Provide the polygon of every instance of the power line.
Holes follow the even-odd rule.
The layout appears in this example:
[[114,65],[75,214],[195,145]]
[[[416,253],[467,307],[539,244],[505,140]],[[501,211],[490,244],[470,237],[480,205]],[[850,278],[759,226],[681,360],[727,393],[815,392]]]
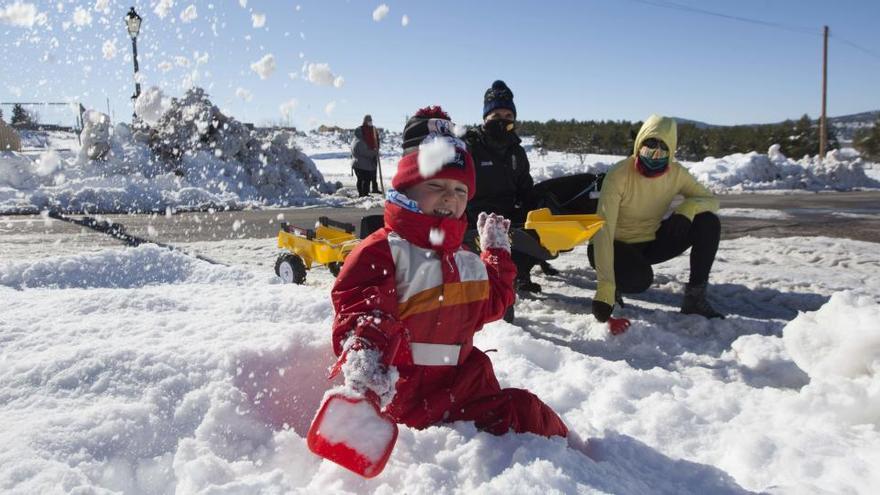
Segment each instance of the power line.
[[852,47],[863,52],[868,55],[880,60],[880,53],[875,52],[869,49],[863,47],[857,44],[830,32],[829,36],[839,41]]
[[[821,32],[815,29],[802,26],[790,25],[758,19],[732,15],[707,10],[699,8],[662,0],[629,0],[633,2],[664,8],[711,16],[742,22],[780,29],[801,34],[813,36],[822,36]],[[831,33],[829,36],[876,59],[880,60],[880,53],[864,47],[835,34]]]
[[658,0],[630,0],[630,1],[658,7],[665,8],[706,15],[742,22],[776,28],[807,35],[816,36],[822,36],[821,32],[813,28],[801,26],[790,25],[758,19],[726,14],[666,1]]

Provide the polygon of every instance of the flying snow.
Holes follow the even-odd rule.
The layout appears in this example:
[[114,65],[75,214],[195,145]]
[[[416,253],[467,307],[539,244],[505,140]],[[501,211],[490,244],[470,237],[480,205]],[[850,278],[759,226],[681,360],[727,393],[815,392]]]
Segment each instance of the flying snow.
[[332,115],[335,110],[337,103],[336,101],[332,101],[326,104],[325,109],[324,108],[325,113],[328,117]]
[[164,97],[162,90],[154,86],[148,88],[140,94],[135,103],[135,113],[145,122],[153,126],[157,124],[163,113],[167,110],[168,104]]
[[441,246],[445,238],[445,233],[442,229],[436,228],[431,228],[429,232],[429,241],[432,246]]
[[410,21],[410,19],[408,15],[404,14],[401,19],[401,25],[404,27],[408,26]]
[[248,102],[252,100],[253,96],[252,92],[242,87],[238,87],[235,92],[236,96],[241,99]]
[[157,4],[154,9],[154,13],[158,16],[163,19],[168,15],[173,7],[174,0],[160,0]]
[[252,26],[255,28],[261,28],[265,26],[266,20],[266,15],[258,13],[253,13],[251,17],[252,17]]
[[114,40],[105,40],[102,46],[102,51],[104,59],[110,60],[114,58],[117,54],[117,48]]
[[384,19],[388,14],[390,10],[387,4],[383,3],[376,8],[372,13],[372,17],[374,21],[378,22]]
[[198,14],[196,6],[191,4],[182,11],[180,15],[180,18],[183,23],[187,23],[191,22],[197,18]]
[[307,77],[310,82],[319,86],[326,86],[335,85],[335,81],[338,79],[333,73],[328,63],[309,63],[306,67]]
[[15,2],[0,9],[0,24],[5,24],[17,27],[22,27],[31,28],[34,24],[38,22],[38,15],[36,7],[31,3],[27,3]]
[[268,79],[275,70],[276,66],[275,58],[273,54],[266,54],[259,60],[251,64],[250,68],[259,75],[260,79]]
[[419,147],[418,160],[419,172],[422,177],[428,178],[434,175],[447,163],[453,160],[457,154],[454,146],[450,140],[438,138],[430,140],[426,143],[422,143]]
[[77,7],[74,13],[73,18],[73,23],[77,26],[83,26],[90,25],[92,21],[92,17],[90,13],[85,9],[81,7]]
[[109,8],[109,4],[110,0],[96,0],[94,8],[95,11],[101,12],[105,14],[109,13],[110,9]]

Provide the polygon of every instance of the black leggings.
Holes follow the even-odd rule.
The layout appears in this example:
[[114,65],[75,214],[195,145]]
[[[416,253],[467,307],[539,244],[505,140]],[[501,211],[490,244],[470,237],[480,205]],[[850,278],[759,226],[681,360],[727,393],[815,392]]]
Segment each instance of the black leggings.
[[355,168],[353,169],[357,179],[356,186],[359,197],[370,195],[371,184],[373,188],[373,192],[378,192],[376,180],[376,170],[366,170]]
[[[616,287],[622,293],[640,293],[648,289],[653,282],[654,274],[651,266],[675,258],[691,247],[689,285],[699,285],[707,282],[719,244],[721,227],[719,218],[713,213],[705,212],[695,216],[687,235],[676,237],[668,228],[668,221],[663,221],[656,232],[656,238],[652,241],[628,244],[621,241],[614,241],[614,266]],[[588,249],[589,262],[595,269],[594,251],[592,243]]]

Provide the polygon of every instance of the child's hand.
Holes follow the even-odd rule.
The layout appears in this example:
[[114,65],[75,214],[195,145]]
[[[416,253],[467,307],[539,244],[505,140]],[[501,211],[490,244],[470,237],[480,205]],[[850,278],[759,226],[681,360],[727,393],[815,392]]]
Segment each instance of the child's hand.
[[477,224],[477,229],[480,241],[481,250],[486,250],[492,248],[498,248],[510,252],[511,248],[508,232],[510,227],[510,220],[506,219],[502,216],[493,213],[489,214],[482,212],[478,215]]
[[396,392],[395,388],[398,375],[395,367],[390,368],[381,363],[381,353],[376,349],[365,347],[355,344],[348,349],[345,362],[341,365],[345,380],[345,387],[366,396],[367,391],[371,391],[377,395],[383,408],[390,403]]

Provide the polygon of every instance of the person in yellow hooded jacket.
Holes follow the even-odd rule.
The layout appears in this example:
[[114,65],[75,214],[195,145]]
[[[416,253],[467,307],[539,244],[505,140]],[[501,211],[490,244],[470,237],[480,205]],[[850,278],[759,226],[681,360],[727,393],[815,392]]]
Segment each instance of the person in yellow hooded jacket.
[[[673,118],[651,115],[643,124],[635,139],[633,154],[610,169],[602,184],[597,212],[605,221],[604,227],[595,235],[588,249],[590,264],[596,269],[598,282],[591,313],[601,322],[610,321],[613,333],[620,333],[629,326],[628,320],[611,318],[615,302],[621,301],[620,293],[638,293],[647,290],[653,282],[654,274],[651,266],[677,257],[690,248],[690,274],[681,309],[681,313],[701,315],[708,318],[724,318],[711,305],[706,296],[707,283],[720,239],[719,202],[708,189],[699,183],[675,158],[677,127]],[[680,195],[685,199],[666,217],[674,198]]]

